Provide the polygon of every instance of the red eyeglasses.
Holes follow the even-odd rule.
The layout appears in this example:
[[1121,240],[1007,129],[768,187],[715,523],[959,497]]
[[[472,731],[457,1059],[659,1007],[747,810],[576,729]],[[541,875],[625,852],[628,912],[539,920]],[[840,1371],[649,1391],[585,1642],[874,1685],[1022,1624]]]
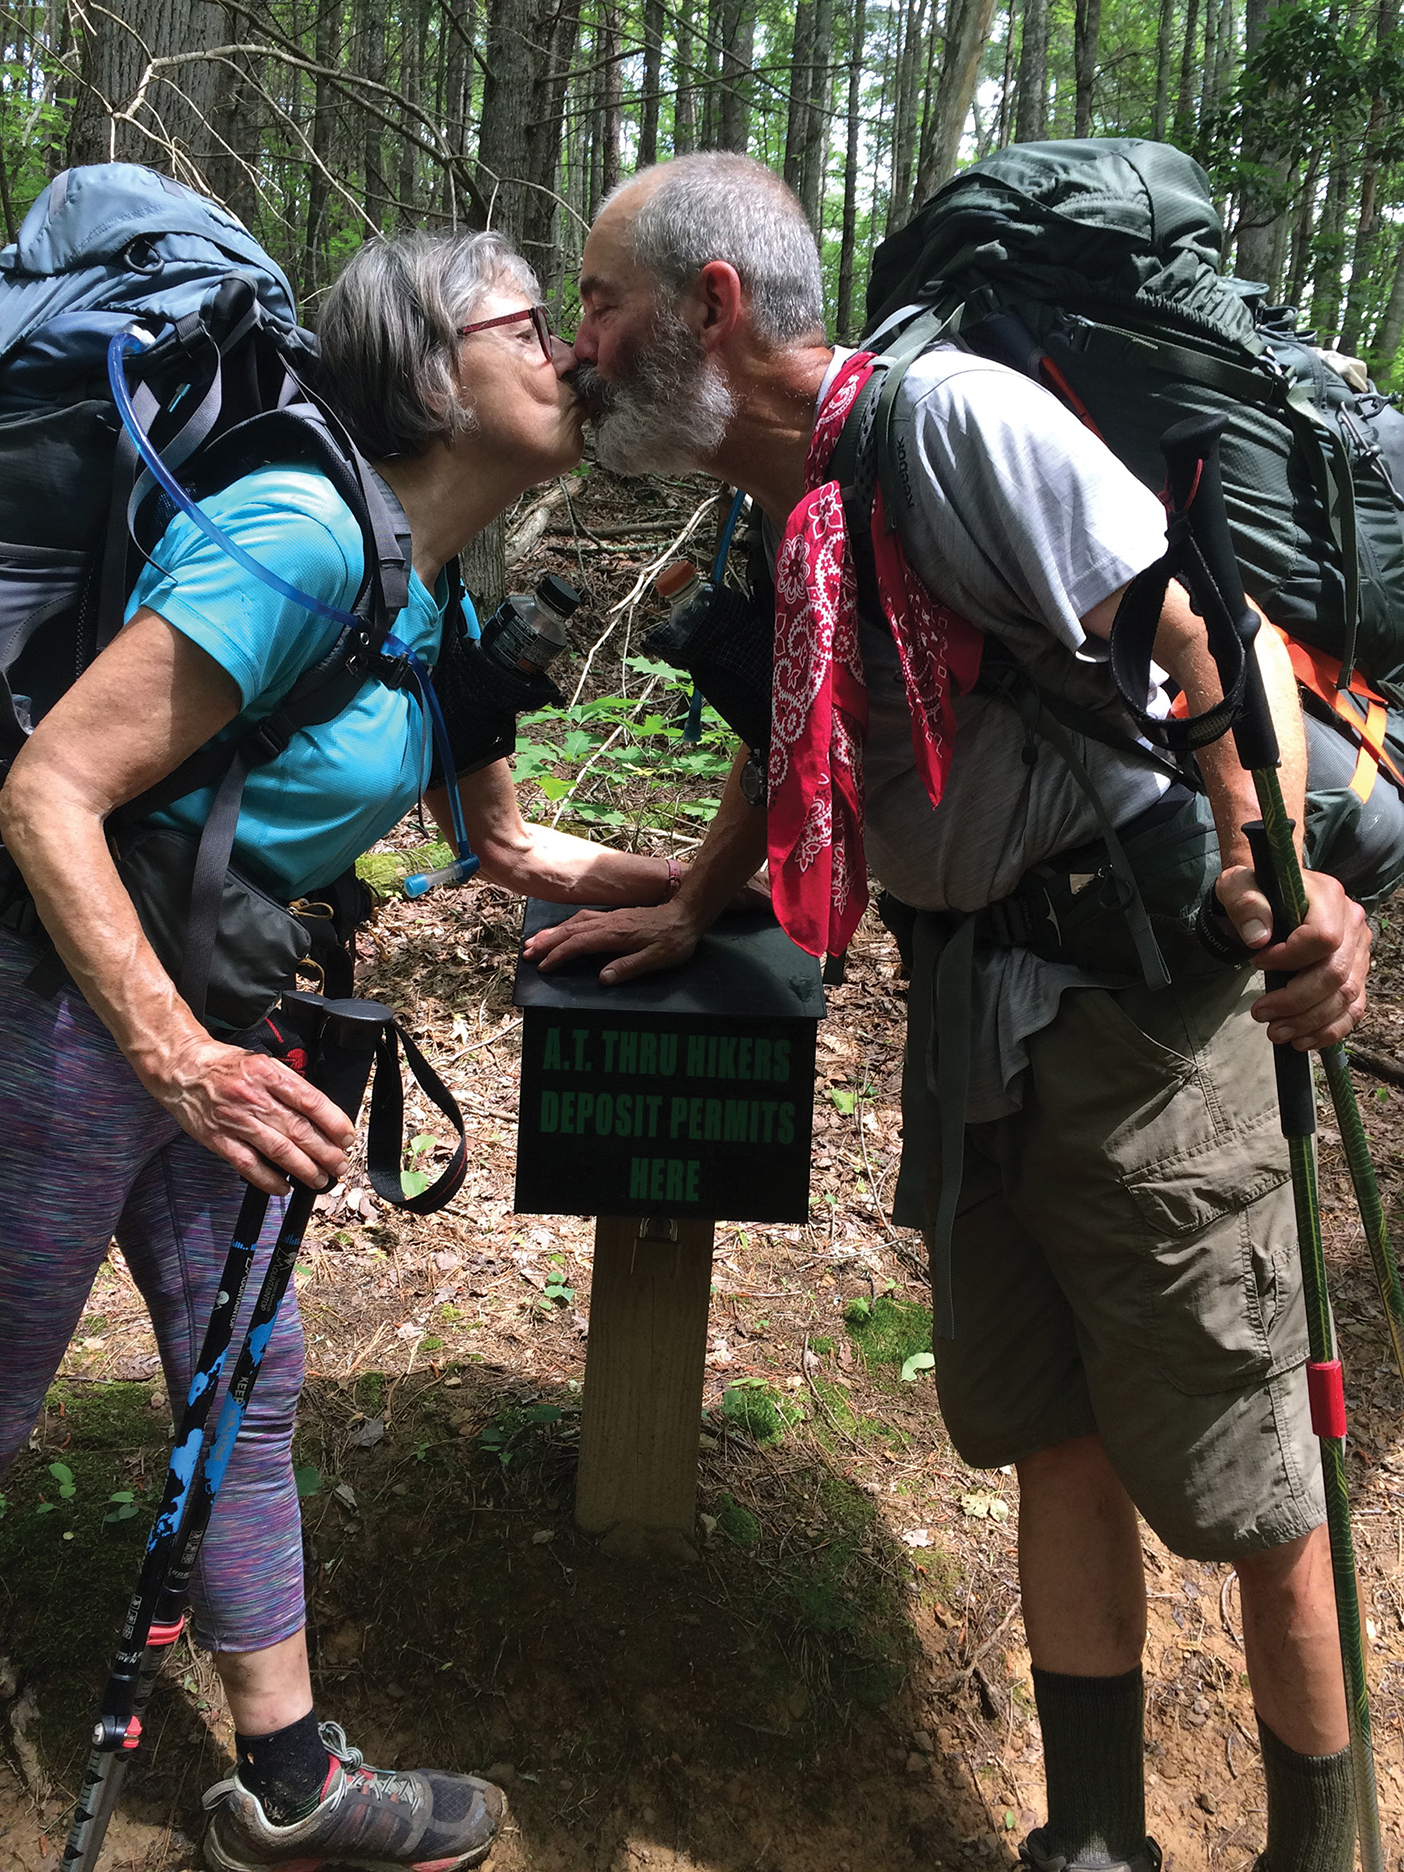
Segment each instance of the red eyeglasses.
[[548,316],[545,307],[541,305],[533,305],[512,313],[473,323],[458,329],[458,335],[463,336],[526,319],[531,320],[545,360],[553,364],[552,337]]

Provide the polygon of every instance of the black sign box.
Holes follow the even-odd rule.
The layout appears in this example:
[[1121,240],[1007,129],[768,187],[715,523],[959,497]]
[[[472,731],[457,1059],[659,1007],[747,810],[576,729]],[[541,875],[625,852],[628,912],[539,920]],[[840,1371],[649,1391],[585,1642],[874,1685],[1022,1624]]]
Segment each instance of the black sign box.
[[[515,1199],[517,1212],[600,1215],[654,1214],[701,1220],[800,1222],[808,1220],[816,1022],[825,1014],[819,964],[796,947],[767,914],[752,913],[721,919],[684,967],[609,988],[597,978],[607,958],[601,954],[545,975],[519,957],[514,1000],[525,1009]],[[566,919],[576,907],[527,901],[524,937]]]

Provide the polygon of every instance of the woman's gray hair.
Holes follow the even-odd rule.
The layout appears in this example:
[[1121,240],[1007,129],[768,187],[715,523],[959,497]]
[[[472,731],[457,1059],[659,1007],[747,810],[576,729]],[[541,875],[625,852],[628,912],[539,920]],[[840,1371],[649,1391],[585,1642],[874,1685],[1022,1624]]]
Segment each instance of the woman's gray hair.
[[410,232],[368,241],[350,257],[328,294],[317,324],[324,389],[364,454],[373,461],[421,455],[433,442],[449,439],[473,426],[472,410],[460,400],[458,375],[459,327],[471,322],[482,297],[497,287],[520,292],[535,302],[541,295],[534,272],[505,237],[495,232]]
[[790,343],[823,328],[823,292],[820,259],[812,232],[794,191],[762,163],[734,152],[704,152],[679,157],[630,178],[615,195],[646,180],[651,183],[633,224],[633,258],[674,295],[688,288],[707,263],[721,259],[734,267],[747,294],[758,335],[774,344]]

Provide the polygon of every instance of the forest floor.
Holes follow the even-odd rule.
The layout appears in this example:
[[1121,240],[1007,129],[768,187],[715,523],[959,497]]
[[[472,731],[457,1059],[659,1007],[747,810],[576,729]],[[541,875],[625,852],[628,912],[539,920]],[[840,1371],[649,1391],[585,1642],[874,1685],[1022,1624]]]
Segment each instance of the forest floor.
[[[700,1454],[698,1561],[669,1570],[610,1559],[572,1523],[572,1485],[590,1305],[592,1230],[587,1220],[515,1214],[512,1203],[520,1038],[511,992],[521,905],[492,887],[383,903],[363,944],[364,990],[392,1002],[455,1090],[471,1122],[471,1174],[448,1211],[423,1221],[380,1207],[357,1173],[318,1209],[297,1276],[310,1368],[297,1431],[317,1704],[377,1763],[485,1770],[509,1790],[512,1823],[490,1862],[500,1872],[805,1872],[1011,1865],[1021,1835],[1043,1817],[1039,1736],[1016,1588],[1016,1478],[967,1469],[944,1437],[928,1372],[901,1369],[930,1339],[929,1297],[919,1237],[886,1222],[900,1147],[899,1076],[905,993],[893,944],[870,915],[820,1029],[811,1214],[807,1227],[718,1227]],[[171,1413],[140,1299],[115,1252],[102,1274],[0,1513],[0,1868],[28,1872],[56,1867],[86,1753],[86,1733],[165,1464]],[[1174,1866],[1245,1872],[1263,1841],[1264,1800],[1235,1583],[1228,1568],[1177,1560],[1148,1531],[1147,1764],[1149,1824]],[[1333,1126],[1321,1127],[1322,1203],[1351,1411],[1350,1467],[1389,1866],[1404,1853],[1404,1400]],[[228,1771],[232,1735],[208,1659],[182,1639],[159,1687],[104,1859],[111,1872],[186,1872],[197,1865],[201,1790]],[[648,563],[639,538],[606,539],[600,528],[640,522],[638,498],[596,473],[577,503],[581,555],[538,562],[588,568],[598,619]],[[1364,1047],[1404,1060],[1404,919],[1385,913]],[[1387,1204],[1397,1217],[1404,1183],[1404,1092],[1356,1074]],[[699,499],[687,486],[651,494],[680,524]],[[618,679],[618,648],[597,656],[601,686]],[[640,820],[631,836],[661,850],[672,846]]]

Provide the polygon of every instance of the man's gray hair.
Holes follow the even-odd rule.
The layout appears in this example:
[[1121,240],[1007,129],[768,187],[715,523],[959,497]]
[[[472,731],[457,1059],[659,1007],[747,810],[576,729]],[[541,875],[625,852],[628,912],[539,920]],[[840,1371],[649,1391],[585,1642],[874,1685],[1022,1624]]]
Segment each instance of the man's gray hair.
[[759,161],[728,151],[685,155],[641,172],[617,189],[610,199],[646,179],[652,184],[640,205],[633,227],[633,258],[675,296],[687,288],[706,264],[721,259],[734,267],[746,292],[758,336],[777,345],[792,342],[824,328],[822,276],[816,242],[795,193]]
[[317,323],[325,390],[363,452],[373,461],[421,455],[432,444],[473,427],[472,410],[460,400],[458,327],[470,323],[483,297],[494,288],[520,292],[535,302],[541,297],[538,282],[529,265],[500,233],[409,232],[368,241],[350,257],[328,294]]

